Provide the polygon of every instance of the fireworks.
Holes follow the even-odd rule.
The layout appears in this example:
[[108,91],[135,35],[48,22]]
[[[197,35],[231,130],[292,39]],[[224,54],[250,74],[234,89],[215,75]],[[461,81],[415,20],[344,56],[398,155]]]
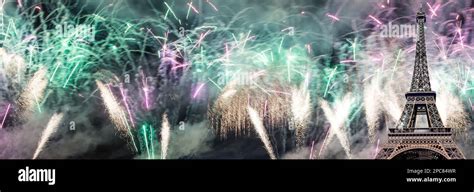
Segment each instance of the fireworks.
[[138,131],[138,135],[140,143],[140,148],[144,156],[144,152],[146,151],[146,159],[153,159],[156,157],[155,152],[155,147],[154,142],[156,139],[155,132],[152,126],[147,124],[145,124],[141,126],[141,127]]
[[224,90],[223,94],[217,99],[216,103],[211,112],[211,118],[218,133],[221,138],[226,138],[231,135],[238,136],[251,135],[251,122],[248,115],[248,110],[246,106],[250,104],[253,106],[258,106],[258,113],[264,116],[264,125],[270,129],[287,128],[290,116],[290,99],[287,95],[278,93],[272,94],[270,93],[266,94],[255,88],[234,88],[231,86]]
[[[382,114],[387,114],[386,123],[393,122],[390,126],[394,126],[400,116],[402,112],[402,108],[399,102],[399,96],[401,95],[396,95],[394,88],[391,87],[394,85],[387,84],[381,89],[379,79],[375,79],[369,83],[364,91],[364,104],[366,119],[368,127],[369,138],[372,143],[376,135],[376,129],[380,127]],[[386,91],[381,92],[379,91],[383,89]]]
[[133,146],[134,146],[136,151],[138,151],[138,148],[137,148],[135,143],[133,134],[131,133],[131,129],[129,124],[126,118],[126,116],[122,108],[109,88],[101,82],[97,81],[97,86],[100,91],[101,96],[110,118],[119,132],[124,136],[128,136],[128,137],[132,142]]
[[350,114],[353,102],[353,98],[351,94],[347,94],[341,101],[337,101],[332,109],[326,101],[321,101],[321,106],[323,110],[326,117],[331,124],[331,128],[328,132],[328,141],[323,143],[322,150],[326,148],[333,138],[334,134],[338,138],[341,144],[345,151],[348,158],[351,158],[350,145],[345,121],[347,120]]
[[445,127],[454,128],[455,134],[466,134],[469,126],[470,128],[470,120],[469,116],[464,109],[462,104],[458,97],[454,96],[448,90],[444,89],[440,93],[440,94],[437,98],[437,104],[441,119],[445,126]]
[[20,56],[16,54],[9,54],[4,48],[0,48],[0,54],[3,71],[5,72],[6,78],[8,78],[11,84],[14,85],[19,86],[19,84],[23,81],[25,73],[26,67],[26,65],[24,59]]
[[257,111],[254,111],[256,110],[249,106],[247,107],[250,118],[257,133],[264,144],[265,147],[271,159],[276,159],[276,157],[274,153],[273,148],[270,141],[266,130],[261,119],[260,118]]
[[291,101],[291,109],[293,116],[293,121],[295,128],[298,146],[302,146],[305,138],[305,133],[311,112],[311,104],[309,91],[307,89],[307,84],[303,83],[300,87],[299,89],[294,89],[292,90]]
[[380,25],[382,25],[382,22],[378,19],[371,15],[368,16],[374,21]]
[[22,112],[23,112],[22,117],[27,118],[29,117],[34,110],[35,108],[39,112],[41,112],[41,108],[40,104],[42,99],[44,95],[44,92],[48,83],[46,76],[47,71],[43,68],[39,70],[38,70],[29,81],[26,87],[21,94],[18,100],[18,103],[20,107]]
[[6,119],[11,106],[11,104],[8,104],[7,108],[4,114],[2,122],[0,126],[0,129],[2,129],[4,125]]
[[378,155],[379,150],[380,138],[379,140],[378,138],[377,143],[374,153],[373,157],[375,160],[377,153]]
[[165,113],[162,118],[161,137],[161,157],[162,159],[166,159],[167,158],[169,142],[170,140],[170,127],[167,114]]
[[368,132],[370,141],[374,141],[375,136],[376,132],[376,128],[378,128],[380,121],[379,123],[380,107],[380,102],[377,98],[377,95],[374,99],[374,94],[378,94],[377,90],[378,90],[377,86],[378,86],[376,81],[375,81],[369,85],[365,90],[364,95],[364,103],[366,119],[368,127]]
[[[56,2],[36,4],[37,1],[17,1],[15,11],[8,11],[6,6],[0,11],[0,87],[2,130],[15,132],[28,121],[34,121],[37,115],[64,109],[76,116],[81,116],[84,111],[89,111],[87,116],[97,117],[104,111],[120,135],[132,148],[131,153],[150,159],[157,158],[154,150],[161,150],[161,159],[171,158],[168,151],[172,127],[181,122],[209,122],[208,126],[215,131],[218,140],[246,137],[259,136],[272,159],[290,150],[312,146],[310,158],[328,156],[331,141],[337,137],[347,156],[351,158],[351,135],[369,129],[366,138],[375,143],[380,129],[394,126],[398,121],[414,64],[415,42],[412,38],[383,38],[379,30],[385,24],[414,24],[414,21],[406,20],[405,16],[414,14],[413,2],[387,3],[374,3],[376,9],[359,10],[357,6],[349,6],[341,1],[327,2],[325,11],[295,2],[275,1],[270,5],[259,2],[245,2],[201,0],[185,1],[149,2],[152,14],[146,17],[122,17],[118,10],[129,9],[124,2],[98,7],[98,12],[81,10],[85,15],[76,14],[69,5]],[[467,133],[472,125],[472,102],[474,98],[472,20],[467,14],[473,7],[468,1],[461,3],[427,1],[426,5],[429,22],[426,35],[428,57],[433,90],[438,93],[437,103],[445,126],[455,128],[456,132]],[[326,121],[332,125],[325,128]],[[82,110],[86,106],[93,109]],[[403,11],[393,12],[395,8]]]
[[39,139],[38,145],[33,156],[33,159],[36,159],[41,152],[44,148],[46,144],[49,139],[57,130],[62,120],[63,116],[63,114],[61,113],[59,114],[54,114],[50,119],[46,127],[42,133],[41,136],[40,141]]

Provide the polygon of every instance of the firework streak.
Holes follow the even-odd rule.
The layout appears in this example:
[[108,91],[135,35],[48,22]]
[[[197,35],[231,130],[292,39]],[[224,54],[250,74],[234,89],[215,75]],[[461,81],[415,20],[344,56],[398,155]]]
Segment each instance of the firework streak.
[[108,87],[107,87],[102,83],[98,81],[97,82],[97,86],[99,89],[105,106],[108,112],[110,118],[118,130],[123,136],[127,136],[128,135],[136,151],[138,151],[138,147],[137,149],[135,142],[130,126],[127,121],[125,113],[120,105],[117,101],[115,97],[112,93]]
[[248,112],[254,127],[257,133],[264,144],[265,147],[271,159],[276,159],[276,157],[274,153],[273,148],[270,141],[266,130],[256,110],[249,106],[248,107]]
[[33,159],[36,159],[41,152],[44,148],[46,144],[49,139],[57,130],[62,120],[63,116],[62,112],[61,114],[54,114],[50,119],[46,127],[42,133],[41,136],[40,141],[39,139],[38,145],[33,156]]
[[305,133],[311,112],[310,94],[307,88],[307,84],[306,83],[302,83],[299,89],[294,89],[292,90],[291,101],[291,109],[293,116],[293,122],[296,130],[297,144],[300,146],[302,146],[304,142],[305,137]]
[[169,142],[170,140],[170,125],[168,121],[168,117],[166,113],[164,113],[162,118],[161,137],[161,157],[162,159],[166,159],[167,158]]
[[351,158],[350,149],[350,145],[347,132],[346,131],[346,122],[345,122],[348,118],[351,110],[351,106],[353,102],[353,97],[352,99],[351,94],[347,94],[341,101],[337,101],[333,110],[326,101],[321,101],[321,106],[324,111],[324,113],[329,122],[330,122],[331,126],[328,133],[328,139],[321,148],[322,150],[326,148],[333,138],[334,134],[338,138],[345,151],[348,158]]
[[41,113],[41,109],[40,102],[43,97],[45,89],[48,83],[46,76],[47,71],[44,67],[36,72],[28,83],[25,89],[20,96],[18,100],[21,109],[19,109],[23,112],[22,117],[27,118],[31,115],[35,108]]

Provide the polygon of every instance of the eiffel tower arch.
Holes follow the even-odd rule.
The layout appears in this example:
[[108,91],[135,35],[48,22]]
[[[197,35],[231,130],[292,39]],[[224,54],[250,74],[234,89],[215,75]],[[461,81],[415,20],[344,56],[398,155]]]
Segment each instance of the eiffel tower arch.
[[414,70],[410,90],[406,95],[406,103],[398,124],[395,128],[389,128],[388,141],[382,145],[382,149],[377,154],[376,159],[465,159],[463,154],[456,144],[453,138],[452,129],[444,127],[436,106],[436,92],[432,91],[431,88],[427,61],[424,31],[424,25],[426,21],[426,15],[421,7],[415,18],[418,26],[418,36],[416,44],[416,54]]

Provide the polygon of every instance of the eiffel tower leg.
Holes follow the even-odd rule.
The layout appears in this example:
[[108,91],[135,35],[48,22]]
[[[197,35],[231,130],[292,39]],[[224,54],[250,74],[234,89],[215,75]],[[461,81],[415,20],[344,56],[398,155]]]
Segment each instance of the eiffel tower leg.
[[440,140],[439,139],[440,144],[446,153],[450,160],[451,159],[465,159],[465,157],[464,155],[458,147],[455,142],[451,137],[450,139]]
[[435,127],[440,128],[444,127],[443,123],[440,117],[439,113],[437,109],[436,104],[432,103],[431,104],[427,104],[427,107],[428,117],[431,123],[431,127]]
[[450,158],[451,159],[465,159],[464,155],[461,152],[458,148],[459,147],[452,147],[450,148],[446,148],[446,151]]
[[389,159],[389,158],[395,150],[395,148],[389,147],[385,147],[381,149],[377,154],[375,159]]
[[[415,105],[413,104],[407,103],[404,108],[403,112],[400,118],[400,124],[396,126],[398,127],[396,128],[407,128],[409,125],[410,121],[410,117],[411,117],[414,110]],[[400,126],[402,127],[399,127]]]

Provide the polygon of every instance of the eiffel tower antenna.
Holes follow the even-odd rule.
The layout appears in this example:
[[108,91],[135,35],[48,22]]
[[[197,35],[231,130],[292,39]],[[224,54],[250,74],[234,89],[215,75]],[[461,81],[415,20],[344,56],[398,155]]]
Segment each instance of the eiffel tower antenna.
[[378,153],[376,158],[381,159],[401,159],[405,158],[412,159],[464,159],[464,156],[455,143],[452,137],[452,128],[445,128],[438,112],[436,104],[436,94],[431,88],[426,51],[425,34],[424,30],[426,21],[426,16],[422,5],[416,15],[416,20],[418,27],[418,32],[416,46],[416,52],[414,68],[410,89],[405,95],[406,99],[406,103],[402,114],[396,128],[389,129],[388,142],[382,146],[382,150]]
[[419,0],[419,4],[420,6],[419,11],[422,12],[424,11],[423,6],[424,8],[424,4],[426,4],[426,0]]

